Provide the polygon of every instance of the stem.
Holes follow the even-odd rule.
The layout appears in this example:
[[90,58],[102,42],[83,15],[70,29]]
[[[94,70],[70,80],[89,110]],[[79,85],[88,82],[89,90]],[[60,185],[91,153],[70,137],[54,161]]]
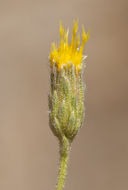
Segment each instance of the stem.
[[58,181],[56,186],[56,190],[63,190],[65,180],[67,172],[67,168],[69,155],[69,150],[70,146],[68,140],[65,138],[62,144],[60,144],[60,167],[58,177]]

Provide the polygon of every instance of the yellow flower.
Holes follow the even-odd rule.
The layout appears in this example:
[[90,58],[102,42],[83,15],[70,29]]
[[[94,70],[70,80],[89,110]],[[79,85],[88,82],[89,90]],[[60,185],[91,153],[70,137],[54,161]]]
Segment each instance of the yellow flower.
[[69,29],[65,30],[67,29],[64,30],[62,23],[60,23],[60,33],[61,39],[59,45],[56,45],[54,42],[52,45],[51,52],[49,56],[50,61],[51,63],[51,67],[54,63],[58,70],[60,70],[67,65],[69,68],[72,63],[76,68],[77,71],[81,70],[82,66],[83,56],[83,50],[84,46],[87,41],[89,37],[89,31],[86,35],[83,25],[82,28],[82,41],[80,46],[80,39],[79,34],[76,36],[78,28],[78,21],[74,21],[73,29],[73,33],[72,38],[70,43],[68,43],[68,37]]

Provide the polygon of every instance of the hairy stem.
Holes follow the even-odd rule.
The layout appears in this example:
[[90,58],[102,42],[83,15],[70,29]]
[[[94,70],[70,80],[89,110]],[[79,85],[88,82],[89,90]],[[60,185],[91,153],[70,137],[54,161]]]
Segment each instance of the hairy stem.
[[56,186],[56,190],[63,190],[65,180],[67,172],[67,168],[69,155],[69,150],[70,146],[68,140],[65,141],[64,139],[64,141],[60,146],[60,165],[58,177],[58,181]]

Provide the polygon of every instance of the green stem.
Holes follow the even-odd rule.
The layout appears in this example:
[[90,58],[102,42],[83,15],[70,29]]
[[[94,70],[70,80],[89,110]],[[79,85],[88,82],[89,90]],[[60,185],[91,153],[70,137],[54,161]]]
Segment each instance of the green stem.
[[67,172],[67,168],[69,155],[69,150],[70,146],[68,140],[65,138],[63,142],[60,146],[60,167],[58,177],[58,181],[56,186],[56,190],[63,190],[65,180]]

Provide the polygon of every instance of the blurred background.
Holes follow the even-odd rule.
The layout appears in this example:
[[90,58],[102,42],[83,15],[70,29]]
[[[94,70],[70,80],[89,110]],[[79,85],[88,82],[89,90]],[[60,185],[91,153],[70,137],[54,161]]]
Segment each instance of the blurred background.
[[68,174],[66,182],[65,190],[128,190],[128,44],[128,0],[66,0],[62,1],[56,0],[10,0],[0,0],[0,190],[50,190],[55,189],[56,177],[57,179],[59,157],[58,148],[58,142],[49,128],[48,119],[48,103],[47,103],[49,88],[49,67],[48,56],[50,51],[51,43],[59,40],[59,21],[62,20],[65,26],[72,30],[73,19],[78,17],[80,30],[83,23],[87,31],[90,28],[91,34],[85,49],[85,54],[88,55],[84,78],[87,86],[86,93],[86,117],[83,125],[77,137],[72,144]]

